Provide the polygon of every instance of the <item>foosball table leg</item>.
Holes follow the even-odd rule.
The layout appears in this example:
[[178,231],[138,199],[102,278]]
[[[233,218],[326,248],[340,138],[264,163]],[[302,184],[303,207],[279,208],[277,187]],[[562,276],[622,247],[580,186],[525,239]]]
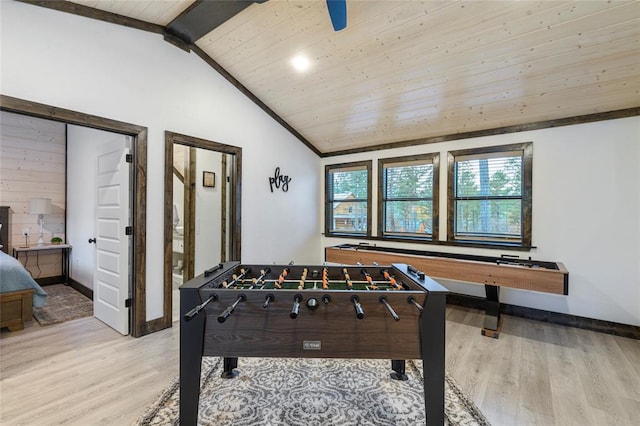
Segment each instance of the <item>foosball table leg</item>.
[[421,315],[420,324],[421,349],[422,355],[426,421],[427,426],[444,426],[445,389],[445,326],[446,304],[446,292],[430,292]]
[[184,426],[197,426],[200,387],[201,365],[202,360],[205,319],[204,315],[197,315],[190,320],[186,320],[186,313],[201,302],[197,291],[181,290],[180,297],[181,308],[180,331],[180,409],[180,424]]
[[392,360],[391,363],[393,372],[389,374],[391,378],[395,380],[400,380],[405,381],[409,379],[405,372],[406,363],[405,360]]
[[225,357],[223,360],[223,371],[221,377],[226,379],[230,379],[238,376],[239,372],[235,370],[238,364],[238,358],[229,358]]

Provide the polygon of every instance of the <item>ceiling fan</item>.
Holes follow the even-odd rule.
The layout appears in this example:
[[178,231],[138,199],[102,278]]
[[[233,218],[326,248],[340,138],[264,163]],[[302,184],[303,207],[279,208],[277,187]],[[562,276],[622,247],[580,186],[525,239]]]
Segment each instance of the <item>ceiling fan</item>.
[[335,31],[339,31],[347,27],[347,13],[346,0],[326,0],[326,2],[333,27]]

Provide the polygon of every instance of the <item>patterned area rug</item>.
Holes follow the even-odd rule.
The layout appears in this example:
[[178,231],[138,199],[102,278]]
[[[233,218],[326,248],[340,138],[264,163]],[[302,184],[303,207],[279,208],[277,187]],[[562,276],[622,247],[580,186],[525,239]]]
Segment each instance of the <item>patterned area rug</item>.
[[[373,425],[382,426],[400,425],[413,426],[425,423],[421,361],[407,361],[406,371],[409,381],[391,380],[390,360],[294,359],[282,359],[239,358],[239,376],[233,379],[221,379],[222,358],[203,358],[198,426],[288,425],[315,426]],[[445,385],[445,424],[465,426],[489,426],[489,422],[475,405],[458,387],[451,377],[447,375]],[[138,421],[138,425],[179,425],[179,383],[177,377],[153,405]]]
[[48,294],[45,306],[41,308],[33,308],[33,315],[40,325],[44,326],[89,316],[93,315],[93,301],[71,287],[63,284],[56,284],[42,287]]

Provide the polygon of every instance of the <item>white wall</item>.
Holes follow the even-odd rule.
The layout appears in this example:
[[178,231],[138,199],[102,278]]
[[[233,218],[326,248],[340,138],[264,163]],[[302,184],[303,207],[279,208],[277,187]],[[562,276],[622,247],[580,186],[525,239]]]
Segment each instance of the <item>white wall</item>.
[[[2,94],[148,127],[147,264],[147,321],[161,317],[163,302],[163,229],[164,131],[168,130],[243,148],[242,203],[242,261],[248,263],[270,261],[320,262],[318,200],[320,175],[310,172],[318,168],[319,158],[193,53],[185,52],[164,41],[162,36],[17,2],[1,1],[0,23],[1,54],[0,83]],[[267,180],[278,165],[294,178],[288,193],[270,194]],[[302,213],[291,205],[312,206]]]
[[113,142],[119,139],[126,139],[128,136],[75,125],[67,125],[67,243],[73,246],[70,252],[70,277],[79,283],[93,290],[93,283],[95,264],[96,245],[88,243],[89,238],[96,238],[95,212],[96,202],[96,170],[97,164],[96,149],[103,144]]
[[[196,196],[195,231],[195,247],[194,274],[198,275],[221,262],[221,227],[222,185],[226,185],[221,172],[221,163],[222,153],[201,149],[196,149],[196,173],[195,192]],[[215,187],[203,187],[203,171],[215,172]]]
[[[440,239],[446,240],[447,151],[486,146],[533,141],[533,192],[532,231],[534,250],[526,252],[464,248],[445,246],[374,242],[382,246],[411,248],[421,250],[496,256],[508,254],[564,263],[569,272],[569,296],[562,296],[503,288],[500,297],[505,303],[633,325],[640,325],[640,167],[640,117],[627,118],[533,131],[477,138],[323,159],[321,171],[326,164],[374,159],[373,182],[377,179],[377,159],[421,153],[439,152],[441,161],[440,188]],[[459,293],[484,296],[483,286],[442,281],[450,290]],[[323,238],[322,247],[357,240]],[[377,193],[373,190],[374,206],[377,201]]]

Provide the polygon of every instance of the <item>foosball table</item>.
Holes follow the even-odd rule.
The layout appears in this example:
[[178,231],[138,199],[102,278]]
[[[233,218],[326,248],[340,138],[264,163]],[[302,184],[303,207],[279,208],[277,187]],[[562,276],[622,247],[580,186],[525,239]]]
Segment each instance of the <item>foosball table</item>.
[[392,379],[405,380],[405,359],[422,359],[426,418],[426,425],[443,425],[444,419],[445,335],[446,289],[410,265],[396,264],[389,266],[348,266],[243,265],[238,262],[225,262],[214,267],[180,287],[180,424],[197,425],[202,356],[224,357],[222,377],[234,378],[239,357],[267,357],[389,359]]

